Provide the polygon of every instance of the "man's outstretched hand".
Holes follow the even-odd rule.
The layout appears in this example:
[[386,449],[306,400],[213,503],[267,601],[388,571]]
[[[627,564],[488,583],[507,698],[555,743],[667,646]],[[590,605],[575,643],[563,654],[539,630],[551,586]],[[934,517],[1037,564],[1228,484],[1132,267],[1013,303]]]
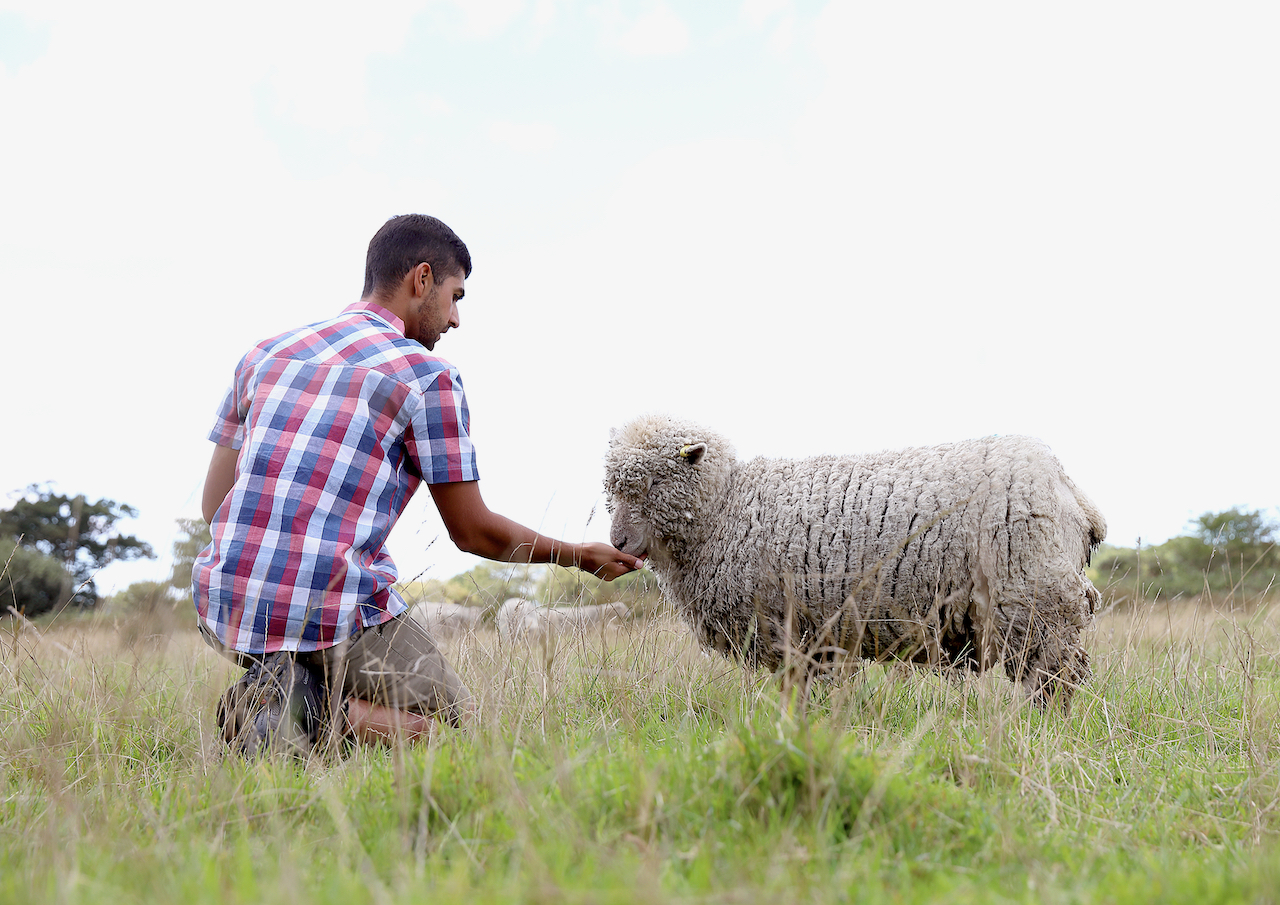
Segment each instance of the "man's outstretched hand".
[[625,553],[606,543],[593,542],[579,545],[580,555],[576,564],[579,568],[607,581],[611,581],[620,576],[639,569],[643,565],[643,560]]
[[498,561],[528,563],[553,562],[562,566],[574,566],[609,581],[639,568],[643,561],[602,542],[571,544],[542,535],[490,510],[482,499],[477,481],[429,484],[433,499],[452,540],[461,550]]

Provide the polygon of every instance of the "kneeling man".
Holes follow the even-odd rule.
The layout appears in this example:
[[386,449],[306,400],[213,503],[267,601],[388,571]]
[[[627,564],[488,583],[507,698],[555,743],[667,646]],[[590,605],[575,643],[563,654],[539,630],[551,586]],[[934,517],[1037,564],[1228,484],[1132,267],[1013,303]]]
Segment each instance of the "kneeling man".
[[201,631],[210,644],[246,668],[244,676],[223,696],[218,717],[228,744],[249,755],[268,749],[305,750],[319,739],[322,726],[366,740],[423,734],[432,714],[457,724],[473,707],[470,693],[393,587],[397,571],[383,544],[419,484],[426,482],[451,538],[463,551],[502,561],[576,566],[609,581],[638,567],[641,561],[602,543],[570,544],[541,535],[490,510],[481,497],[465,396],[458,370],[431,352],[444,333],[459,326],[458,305],[472,267],[469,251],[452,230],[435,218],[408,214],[388,221],[369,242],[363,297],[335,316],[258,343],[240,362],[210,435],[215,446],[203,492],[203,510],[213,537],[193,569],[193,594]]

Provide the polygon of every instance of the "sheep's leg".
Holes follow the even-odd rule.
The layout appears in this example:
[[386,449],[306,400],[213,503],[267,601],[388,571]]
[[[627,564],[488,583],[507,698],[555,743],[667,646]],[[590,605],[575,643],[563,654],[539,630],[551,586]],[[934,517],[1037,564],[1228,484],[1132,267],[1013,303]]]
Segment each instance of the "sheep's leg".
[[977,671],[981,673],[992,666],[1001,659],[999,653],[1006,643],[997,621],[997,609],[986,574],[981,568],[975,566],[972,573],[973,585],[970,594],[969,616],[975,636],[975,651],[977,658]]

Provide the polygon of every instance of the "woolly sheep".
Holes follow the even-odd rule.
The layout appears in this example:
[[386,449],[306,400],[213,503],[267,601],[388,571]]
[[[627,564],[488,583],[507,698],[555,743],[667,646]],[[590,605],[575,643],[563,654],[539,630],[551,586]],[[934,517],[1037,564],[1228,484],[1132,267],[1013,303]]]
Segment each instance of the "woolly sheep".
[[567,630],[584,630],[589,627],[626,620],[630,614],[626,604],[620,602],[571,606],[555,606],[539,605],[521,598],[510,598],[499,609],[495,621],[499,636],[513,641],[527,635],[538,637]]
[[979,672],[1000,662],[1009,677],[1042,703],[1058,692],[1064,703],[1090,672],[1080,637],[1100,599],[1084,570],[1106,530],[1102,514],[1069,478],[1046,445],[1026,436],[995,437],[863,455],[739,461],[730,443],[709,429],[663,416],[645,416],[612,433],[604,477],[614,546],[635,556],[647,555],[661,588],[704,646],[773,670],[794,654],[811,671],[846,654],[871,659],[896,658],[937,667],[965,667]]
[[422,601],[413,606],[410,611],[411,615],[431,633],[440,638],[463,634],[475,630],[479,625],[483,610],[478,607],[470,607],[444,602]]

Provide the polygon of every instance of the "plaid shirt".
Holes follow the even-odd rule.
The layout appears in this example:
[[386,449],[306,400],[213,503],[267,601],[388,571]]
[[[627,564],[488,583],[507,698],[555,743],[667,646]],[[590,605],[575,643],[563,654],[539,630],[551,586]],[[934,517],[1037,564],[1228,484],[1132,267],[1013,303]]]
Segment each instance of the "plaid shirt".
[[398,575],[383,543],[419,484],[477,480],[475,457],[469,435],[469,414],[458,371],[404,336],[401,320],[379,306],[362,302],[348,307],[341,315],[262,342],[241,359],[209,439],[239,451],[234,485],[213,519],[211,545],[199,556],[193,571],[193,594],[199,619],[225,646],[241,652],[308,651],[333,646],[363,628],[387,622],[408,608],[391,586]]

